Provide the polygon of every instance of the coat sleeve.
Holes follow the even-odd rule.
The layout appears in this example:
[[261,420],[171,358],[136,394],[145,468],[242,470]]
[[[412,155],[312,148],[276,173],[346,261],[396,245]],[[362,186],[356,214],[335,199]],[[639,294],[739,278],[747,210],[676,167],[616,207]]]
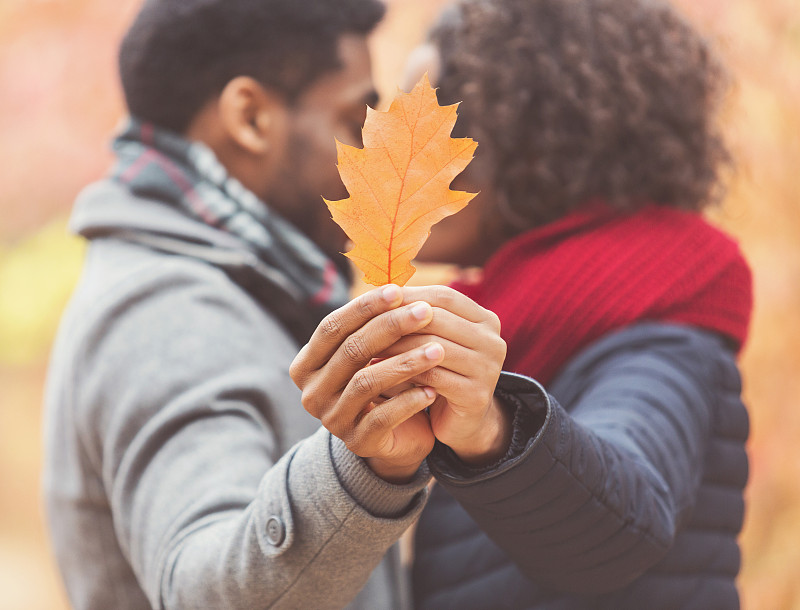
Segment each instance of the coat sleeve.
[[155,281],[139,278],[133,291],[102,307],[106,313],[88,333],[76,383],[75,409],[85,448],[101,480],[112,511],[117,541],[154,608],[342,608],[356,595],[387,550],[418,516],[426,497],[427,474],[423,468],[409,485],[391,486],[372,474],[365,464],[322,428],[287,450],[281,446],[289,417],[280,411],[303,409],[288,373],[292,344],[257,306],[210,270],[189,274],[161,271]]
[[651,324],[648,329],[621,333],[605,345],[593,350],[560,378],[571,380],[562,391],[569,413],[534,380],[504,373],[497,391],[517,406],[515,437],[523,439],[520,450],[486,472],[467,472],[447,447],[438,446],[429,460],[434,476],[532,581],[565,592],[594,595],[622,588],[660,560],[671,547],[674,537],[696,501],[714,408],[726,383],[738,395],[740,384],[734,357],[719,338],[703,332],[676,326]]

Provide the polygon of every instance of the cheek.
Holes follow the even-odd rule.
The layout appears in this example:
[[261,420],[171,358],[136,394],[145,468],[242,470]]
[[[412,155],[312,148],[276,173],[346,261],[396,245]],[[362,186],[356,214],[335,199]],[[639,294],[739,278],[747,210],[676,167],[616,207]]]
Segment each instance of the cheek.
[[473,207],[474,202],[458,213],[444,219],[432,227],[430,236],[417,256],[420,261],[462,264],[468,264],[469,253],[474,248],[479,237],[479,225],[477,216]]
[[482,193],[470,202],[468,206],[456,214],[446,218],[432,227],[431,235],[420,252],[418,259],[424,262],[452,263],[462,266],[481,266],[498,246],[493,220],[496,218],[491,199]]
[[294,161],[296,170],[303,178],[304,187],[308,194],[320,199],[323,197],[330,200],[337,200],[347,197],[347,192],[341,180],[336,166],[337,158],[335,138],[329,129],[321,128],[315,132],[303,134]]
[[333,221],[323,198],[334,201],[347,197],[347,192],[340,179],[336,165],[336,148],[333,136],[329,139],[305,132],[296,136],[287,168],[288,178],[295,188],[292,198],[295,215],[294,222],[303,229],[329,255],[343,250],[346,238],[340,228]]

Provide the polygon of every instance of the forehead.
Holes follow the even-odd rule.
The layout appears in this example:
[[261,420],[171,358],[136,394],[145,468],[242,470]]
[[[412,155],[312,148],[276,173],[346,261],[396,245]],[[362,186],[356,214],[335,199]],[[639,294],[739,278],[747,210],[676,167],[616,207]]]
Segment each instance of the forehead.
[[345,35],[340,38],[338,46],[340,67],[320,77],[305,93],[302,97],[303,105],[322,107],[337,107],[365,103],[375,96],[374,84],[372,78],[370,57],[366,37],[355,35]]

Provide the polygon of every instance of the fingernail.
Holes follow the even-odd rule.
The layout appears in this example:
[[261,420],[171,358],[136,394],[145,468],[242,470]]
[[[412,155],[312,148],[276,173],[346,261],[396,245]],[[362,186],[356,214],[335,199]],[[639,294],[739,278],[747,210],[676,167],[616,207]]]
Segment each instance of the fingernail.
[[428,359],[433,360],[439,359],[443,356],[444,352],[443,348],[440,344],[436,343],[430,343],[425,349],[425,354]]
[[400,296],[400,289],[397,285],[390,284],[385,287],[382,292],[382,296],[387,303],[391,304],[396,302]]
[[427,318],[431,309],[429,304],[421,302],[412,307],[411,312],[413,316],[419,320],[423,320]]
[[429,387],[424,387],[423,390],[425,393],[428,399],[432,399],[435,398],[436,394],[435,390],[433,388]]

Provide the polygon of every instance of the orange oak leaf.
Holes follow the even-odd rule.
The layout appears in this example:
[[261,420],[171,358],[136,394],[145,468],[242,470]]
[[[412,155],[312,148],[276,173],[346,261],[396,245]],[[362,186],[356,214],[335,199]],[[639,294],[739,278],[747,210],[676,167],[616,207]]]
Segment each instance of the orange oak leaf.
[[338,170],[350,197],[339,201],[326,201],[333,218],[344,230],[355,246],[346,254],[365,274],[365,281],[374,285],[393,283],[404,285],[416,271],[411,263],[429,235],[432,225],[466,206],[475,194],[450,190],[450,183],[472,160],[477,143],[468,138],[450,138],[457,116],[456,105],[441,107],[426,74],[410,93],[399,95],[385,113],[368,108],[366,121],[362,132],[364,148],[360,149],[337,142]]

